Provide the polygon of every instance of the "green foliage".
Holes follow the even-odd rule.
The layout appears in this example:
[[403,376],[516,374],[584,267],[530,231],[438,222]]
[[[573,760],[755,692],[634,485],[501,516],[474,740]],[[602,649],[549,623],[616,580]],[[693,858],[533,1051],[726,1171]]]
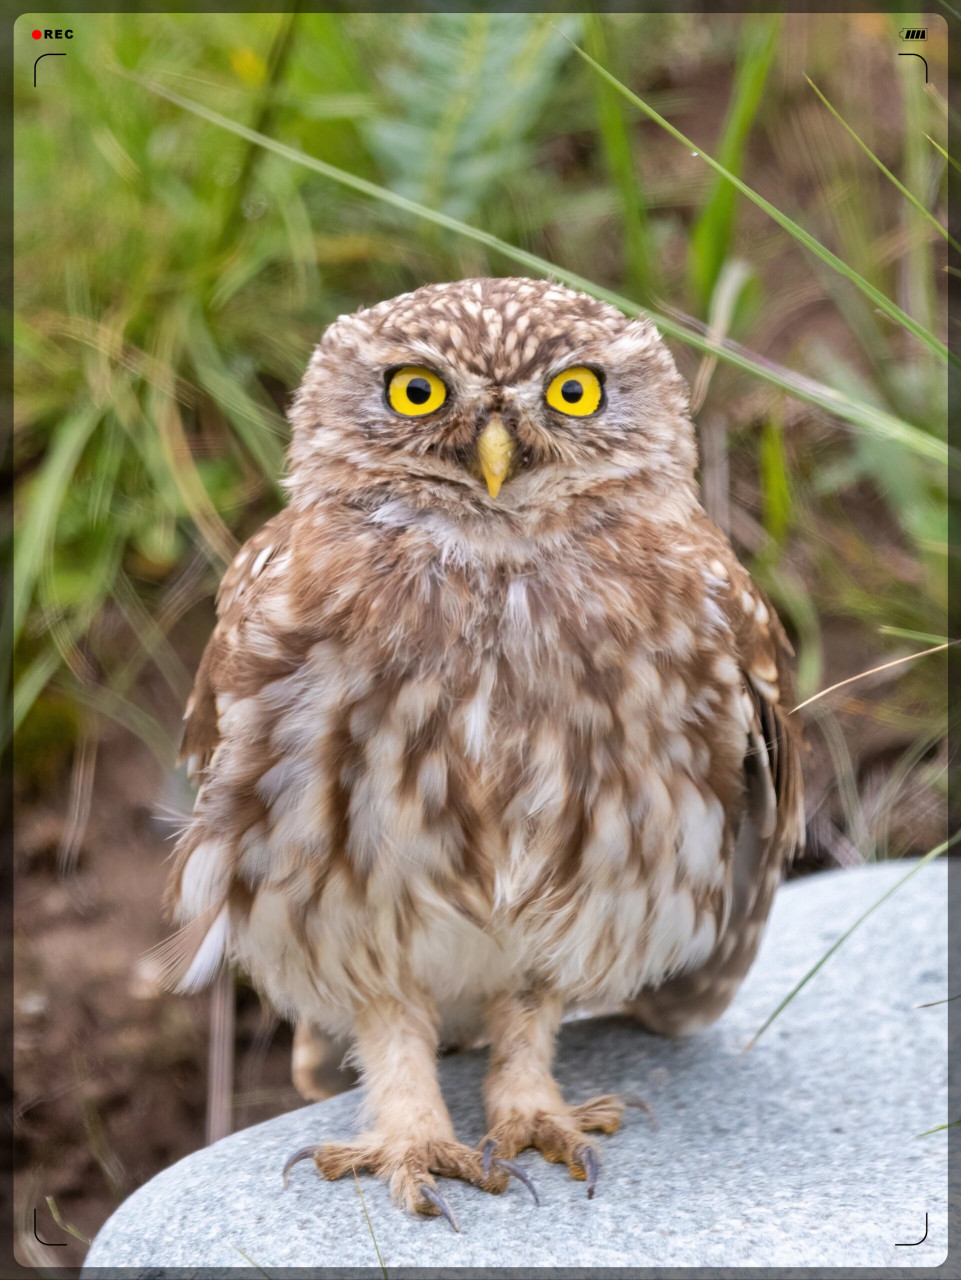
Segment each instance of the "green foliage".
[[[836,110],[809,77],[805,77],[820,99],[835,118],[856,142],[862,150],[914,208],[934,229],[960,253],[961,247],[945,228],[921,202],[882,162]],[[916,140],[911,151],[916,155],[920,150]],[[942,148],[938,149],[948,159]],[[912,132],[912,137],[917,138]]]
[[371,117],[362,129],[385,186],[418,203],[461,220],[474,218],[498,189],[503,174],[517,172],[528,160],[533,130],[550,100],[567,47],[559,32],[576,33],[578,19],[504,13],[431,14],[421,20],[407,16],[402,58],[380,69],[382,113]]
[[[944,342],[916,321],[894,302],[796,222],[740,179],[722,163],[703,152],[692,153],[701,156],[717,175],[766,213],[800,244],[853,285],[880,309],[910,332],[929,350],[942,359],[952,359]],[[646,115],[657,123],[686,148],[693,148],[692,142],[641,99],[618,81],[581,49],[576,50],[611,84]]]
[[[751,18],[745,22],[741,46],[733,78],[734,90],[717,153],[719,163],[727,173],[740,176],[746,147],[762,98],[769,71],[776,51],[782,24],[781,15],[761,19]],[[737,190],[720,171],[695,224],[690,238],[689,263],[691,289],[702,311],[706,311],[732,240],[737,202]]]
[[759,445],[759,479],[765,530],[777,547],[783,546],[791,522],[791,483],[786,458],[781,424],[772,416],[763,423]]
[[485,231],[427,207],[389,190],[246,128],[197,103],[144,81],[144,87],[232,133],[378,201],[472,240],[535,273],[551,277],[608,302],[628,314],[645,314],[656,323],[662,334],[670,336],[752,374],[869,431],[874,432],[939,463],[949,460],[949,452],[945,444],[890,414],[768,361],[755,359],[740,346],[703,335],[691,325],[641,306],[581,275],[513,245]]
[[[640,176],[634,157],[630,129],[620,96],[604,81],[598,80],[596,88],[598,129],[603,148],[606,166],[616,189],[621,209],[621,231],[625,247],[625,276],[628,287],[638,300],[646,301],[653,296],[656,284],[651,233]],[[604,65],[610,65],[611,54],[603,23],[596,14],[586,17],[584,34],[587,47],[593,56]]]
[[[209,598],[235,546],[280,505],[286,403],[323,328],[336,315],[434,279],[512,271],[554,275],[634,313],[644,304],[683,360],[701,360],[691,377],[696,411],[724,415],[735,471],[749,475],[758,516],[752,566],[784,614],[798,644],[801,694],[815,692],[824,657],[819,615],[826,610],[868,628],[875,647],[903,643],[894,632],[945,633],[947,462],[942,236],[946,126],[936,98],[905,79],[896,127],[881,136],[871,101],[847,90],[856,19],[846,19],[809,65],[833,115],[794,71],[796,29],[778,19],[656,15],[88,14],[85,59],[63,59],[58,94],[34,94],[29,75],[17,64],[15,467],[17,471],[15,587],[5,605],[17,652],[14,728],[27,773],[41,771],[42,746],[118,718],[167,760],[173,748],[155,705],[140,702],[138,679],[148,664],[180,702],[190,677],[171,638],[188,609]],[[866,489],[880,505],[904,567],[882,591],[886,553],[846,518],[851,501]],[[907,712],[921,742],[942,724],[939,685],[918,680]],[[724,89],[705,96],[690,59]],[[798,150],[812,108],[822,131]],[[716,140],[709,158],[686,134]],[[569,42],[584,44],[596,67],[586,66]]]

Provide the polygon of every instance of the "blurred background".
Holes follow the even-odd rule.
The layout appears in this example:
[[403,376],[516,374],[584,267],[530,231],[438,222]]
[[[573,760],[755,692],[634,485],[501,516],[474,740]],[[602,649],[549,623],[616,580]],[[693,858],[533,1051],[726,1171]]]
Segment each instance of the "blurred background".
[[[15,589],[6,604],[14,646],[15,698],[2,723],[15,748],[16,1169],[20,1260],[50,1266],[33,1235],[70,1242],[55,1262],[75,1263],[110,1210],[144,1180],[206,1141],[210,1067],[219,1126],[247,1126],[300,1103],[290,1080],[291,1034],[241,985],[234,1029],[221,1017],[211,1042],[211,999],[163,994],[146,951],[166,935],[159,904],[176,820],[192,799],[174,765],[184,702],[213,618],[213,592],[232,552],[280,506],[287,404],[323,327],[339,314],[438,279],[535,273],[495,246],[390,203],[397,194],[648,308],[670,324],[669,344],[692,390],[706,505],[778,608],[797,650],[799,701],[846,678],[947,639],[947,188],[958,170],[947,154],[946,31],[940,18],[926,21],[928,81],[898,33],[909,19],[878,16],[326,14],[65,15],[75,33],[66,58],[41,62],[35,91],[30,17],[16,23]],[[946,653],[940,652],[878,672],[807,707],[808,852],[793,873],[928,852],[946,834]],[[826,263],[706,164],[701,148],[832,251],[841,265]],[[365,193],[237,135],[239,124],[373,184]],[[694,144],[686,146],[581,59],[573,40]],[[734,341],[718,358],[692,346],[683,333]],[[200,119],[157,89],[203,104],[225,120]],[[914,332],[864,290],[864,281],[907,315]],[[839,391],[844,420],[824,408]]]

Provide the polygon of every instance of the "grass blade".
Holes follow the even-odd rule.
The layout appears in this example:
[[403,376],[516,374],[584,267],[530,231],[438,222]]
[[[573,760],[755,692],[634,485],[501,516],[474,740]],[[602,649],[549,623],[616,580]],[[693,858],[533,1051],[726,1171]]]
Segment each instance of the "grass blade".
[[[720,163],[731,173],[739,173],[747,140],[759,106],[783,21],[781,14],[759,20],[747,19],[742,50],[735,73],[733,98],[722,130],[719,152]],[[691,283],[702,310],[707,308],[730,247],[735,220],[735,189],[719,174],[691,234],[689,258]]]
[[254,398],[236,377],[232,376],[224,366],[221,354],[202,316],[195,312],[190,318],[191,356],[196,382],[216,403],[236,432],[265,476],[269,477],[278,494],[281,488],[276,478],[281,473],[283,462],[283,444],[287,437],[286,424],[273,407]]
[[4,749],[12,735],[16,733],[27,713],[59,668],[62,660],[58,649],[50,648],[37,657],[17,681],[13,693],[12,720],[4,725],[2,738],[0,744]]
[[[654,287],[650,234],[643,192],[635,164],[629,131],[619,97],[604,82],[597,83],[597,111],[598,125],[607,168],[620,199],[625,255],[626,278],[630,287],[642,298],[652,297]],[[585,16],[585,40],[597,58],[607,59],[607,46],[603,24],[597,13]]]
[[176,756],[176,742],[154,717],[115,691],[106,687],[58,678],[54,680],[53,687],[77,703],[83,705],[123,726],[143,741],[164,769],[171,769]]
[[838,938],[778,1005],[764,1022],[745,1047],[742,1053],[747,1053],[778,1016],[829,959],[866,919],[925,865],[944,853],[958,838],[961,832],[958,832],[947,840],[920,858],[915,865],[874,903]]
[[[737,259],[729,259],[722,264],[710,298],[708,320],[708,335],[716,342],[722,341],[730,330],[737,306],[748,287],[755,278],[749,264]],[[704,404],[717,363],[718,356],[710,355],[702,360],[691,389],[691,412],[696,415]]]
[[891,625],[881,625],[878,629],[881,634],[893,636],[899,638],[911,640],[931,646],[948,644],[948,637],[899,627]]
[[950,360],[961,369],[961,360],[956,359],[942,342],[834,254],[812,235],[714,159],[708,155],[578,46],[570,42],[577,53],[624,96],[684,146],[700,155],[708,165],[769,216],[818,258],[836,271],[868,297],[878,308],[911,333],[927,348],[944,360]]
[[961,173],[961,163],[949,155],[947,151],[929,135],[925,133],[924,135],[927,139],[950,165]]
[[866,677],[913,660],[922,656],[926,656],[946,649],[960,642],[956,640],[943,643],[917,653],[906,655],[890,661],[842,680],[817,693],[791,709],[791,714],[796,712],[836,690]]
[[957,1120],[936,1126],[915,1136],[918,1137],[928,1136],[934,1133],[946,1130],[953,1127],[961,1126],[961,1117]]
[[[901,220],[907,240],[906,251],[898,263],[898,295],[906,308],[924,327],[933,328],[936,312],[931,238],[926,234],[925,220],[909,201],[901,210]],[[926,194],[928,200],[935,198],[927,192],[931,184],[932,162],[921,136],[930,109],[926,101],[925,87],[913,68],[901,63],[901,92],[904,121],[904,141],[902,167],[905,183],[912,190]],[[892,38],[897,28],[897,19],[889,14],[888,20]]]
[[671,318],[645,308],[570,271],[504,241],[495,236],[318,159],[274,139],[259,135],[213,110],[117,66],[113,70],[163,98],[221,128],[254,141],[269,150],[364,195],[463,235],[540,275],[550,276],[586,293],[608,302],[630,315],[646,314],[662,333],[708,354],[716,354],[727,363],[785,391],[791,396],[818,406],[833,416],[906,447],[937,462],[959,464],[961,458],[942,441],[877,407],[855,401],[841,392],[747,352],[735,342],[716,342]]
[[241,1248],[232,1241],[228,1241],[232,1248],[252,1266],[269,1280],[273,1280],[269,1273],[262,1267],[248,1254]]
[[360,1183],[356,1173],[356,1169],[352,1168],[354,1178],[357,1191],[360,1198],[363,1210],[381,1269],[385,1279],[388,1277],[388,1272],[373,1229],[366,1203]]
[[49,1210],[54,1220],[60,1228],[89,1247],[92,1242],[86,1237],[76,1228],[64,1221],[60,1213],[53,1196],[47,1195],[46,1200]]
[[56,517],[84,450],[100,420],[99,407],[87,405],[61,424],[31,493],[27,513],[15,541],[11,646],[16,646],[44,559],[55,532]]
[[760,439],[758,455],[759,479],[762,503],[763,526],[776,546],[782,546],[786,538],[791,521],[793,504],[791,478],[785,454],[782,426],[779,415],[771,414],[764,420]]
[[890,171],[833,106],[810,77],[805,74],[805,79],[829,111],[876,166],[938,233],[948,241],[956,251],[961,252],[961,246],[912,192],[907,189],[894,174]]

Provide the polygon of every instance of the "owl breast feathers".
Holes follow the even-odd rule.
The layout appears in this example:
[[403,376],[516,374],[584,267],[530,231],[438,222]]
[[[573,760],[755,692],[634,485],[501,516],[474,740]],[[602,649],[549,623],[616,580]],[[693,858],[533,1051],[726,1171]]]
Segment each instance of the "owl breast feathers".
[[771,608],[698,503],[694,436],[683,384],[653,325],[552,283],[492,278],[429,286],[332,323],[317,348],[293,405],[287,507],[249,540],[227,571],[218,596],[218,618],[187,707],[184,754],[200,786],[194,815],[179,844],[168,902],[183,931],[184,987],[201,985],[226,956],[240,963],[282,1011],[355,1039],[369,1086],[375,1073],[371,1010],[417,1010],[438,1035],[489,1033],[497,1053],[497,1010],[517,999],[562,1011],[575,1006],[629,1009],[655,1030],[685,1031],[712,1019],[725,1007],[751,962],[781,870],[803,837],[802,804],[784,634]]

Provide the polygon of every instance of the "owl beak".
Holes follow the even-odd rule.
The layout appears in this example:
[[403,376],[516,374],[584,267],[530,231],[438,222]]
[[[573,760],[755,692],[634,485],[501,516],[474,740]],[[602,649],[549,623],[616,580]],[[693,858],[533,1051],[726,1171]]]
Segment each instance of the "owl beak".
[[495,414],[491,418],[478,440],[478,457],[481,470],[492,498],[497,498],[504,480],[509,473],[515,452],[515,445],[500,416]]

